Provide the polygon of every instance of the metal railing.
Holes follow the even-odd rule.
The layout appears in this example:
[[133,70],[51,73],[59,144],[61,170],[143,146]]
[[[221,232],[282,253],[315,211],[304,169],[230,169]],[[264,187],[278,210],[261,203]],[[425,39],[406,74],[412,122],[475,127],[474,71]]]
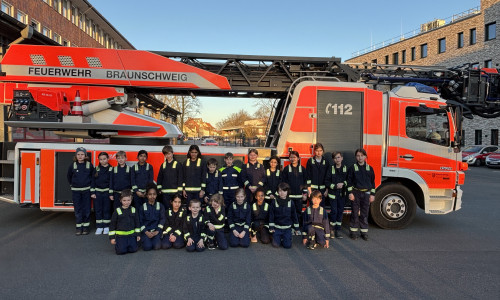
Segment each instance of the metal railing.
[[[379,49],[399,42],[428,32],[439,28],[443,26],[448,25],[474,15],[481,14],[480,5],[457,14],[451,16],[444,19],[439,19],[435,20],[422,24],[421,28],[418,28],[403,34],[397,36],[382,42],[380,42],[369,47],[351,53],[351,58],[357,57]],[[445,21],[443,22],[437,22],[439,24],[436,26],[431,26],[432,29],[428,29],[424,30],[422,25],[424,25],[436,22],[436,21]]]

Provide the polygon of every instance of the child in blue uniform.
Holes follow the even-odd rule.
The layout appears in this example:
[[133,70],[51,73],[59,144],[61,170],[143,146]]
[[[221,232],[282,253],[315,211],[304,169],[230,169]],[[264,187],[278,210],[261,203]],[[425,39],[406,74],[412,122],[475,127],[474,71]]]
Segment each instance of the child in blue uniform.
[[265,170],[264,187],[266,192],[265,199],[269,202],[277,197],[277,188],[280,182],[282,181],[280,167],[280,159],[276,156],[272,156],[269,161],[269,168]]
[[225,154],[224,163],[225,161],[225,167],[219,169],[221,175],[223,194],[225,204],[226,212],[228,207],[235,201],[235,192],[241,185],[241,180],[240,175],[241,169],[233,165],[234,155],[229,152]]
[[296,151],[290,151],[289,156],[290,164],[283,169],[282,176],[282,181],[286,183],[290,186],[290,191],[289,196],[295,204],[296,212],[299,217],[299,223],[302,224],[301,220],[302,210],[303,206],[307,199],[306,168],[301,165],[299,153]]
[[94,208],[96,219],[96,226],[97,228],[95,233],[96,235],[105,234],[107,235],[109,232],[109,227],[111,216],[111,204],[109,196],[110,195],[109,190],[111,175],[113,168],[109,165],[108,160],[109,156],[106,152],[102,152],[98,154],[99,164],[95,169],[94,182],[95,182],[94,199]]
[[185,246],[185,243],[183,233],[184,228],[183,228],[186,212],[184,208],[182,208],[182,195],[178,193],[173,195],[170,201],[170,207],[167,212],[162,241],[162,249],[168,249],[172,248],[179,249]]
[[231,247],[236,247],[240,246],[245,248],[249,246],[250,242],[249,231],[251,220],[251,207],[246,201],[246,194],[244,189],[240,188],[236,192],[235,196],[236,200],[228,209],[228,222],[230,230],[230,235],[229,242]]
[[350,222],[350,238],[356,241],[358,228],[361,232],[361,238],[366,241],[368,241],[368,216],[370,203],[375,200],[375,176],[373,168],[366,163],[367,154],[365,150],[361,148],[356,150],[355,154],[356,158],[356,163],[348,169],[347,178],[347,188],[349,200],[352,201],[352,210]]
[[68,167],[67,178],[72,190],[72,197],[76,222],[76,235],[86,235],[89,234],[91,206],[91,192],[94,193],[94,179],[93,181],[94,168],[88,159],[86,149],[82,147],[77,147],[73,163]]
[[146,189],[146,195],[147,201],[140,206],[139,211],[139,217],[141,225],[141,237],[143,250],[148,251],[152,249],[157,250],[161,248],[161,237],[165,222],[165,210],[163,204],[156,200],[157,196],[157,189],[155,183],[150,183]]
[[342,163],[343,157],[340,152],[336,152],[331,155],[334,163],[327,175],[326,183],[328,187],[328,196],[331,209],[330,216],[330,229],[334,230],[334,233],[331,238],[343,239],[342,235],[340,234],[347,188],[347,167]]
[[286,183],[280,183],[278,187],[278,198],[272,201],[269,216],[269,228],[273,236],[272,246],[277,247],[281,245],[285,248],[291,248],[292,244],[292,226],[299,232],[298,216],[297,216],[293,201],[287,196],[290,189],[289,185]]
[[[320,190],[323,196],[327,198],[326,183],[326,176],[327,172],[330,168],[329,163],[323,156],[324,150],[324,146],[320,143],[316,143],[313,148],[314,152],[314,156],[309,159],[306,166],[308,190],[309,196],[313,190]],[[323,201],[320,206],[324,206],[324,199]]]
[[207,219],[201,210],[201,201],[196,198],[190,200],[189,205],[190,214],[186,216],[184,223],[184,236],[186,243],[186,250],[189,252],[195,252],[193,251],[201,252],[205,250],[204,240],[206,237],[206,231]]
[[173,148],[168,145],[163,147],[162,152],[165,158],[165,162],[161,166],[157,176],[158,190],[161,191],[162,197],[162,202],[166,209],[171,207],[171,201],[174,195],[182,192],[182,182],[183,178],[182,173],[182,168],[181,164],[177,162],[174,158]]
[[205,213],[207,217],[208,222],[207,239],[208,249],[211,250],[215,249],[217,243],[218,249],[225,250],[229,247],[224,233],[224,228],[226,219],[224,205],[224,200],[222,194],[214,194],[210,200],[210,205],[206,207]]
[[118,151],[116,154],[117,166],[113,168],[113,171],[111,175],[110,186],[110,193],[113,193],[110,197],[114,204],[114,208],[120,207],[120,195],[121,191],[127,189],[131,189],[135,185],[134,178],[131,173],[131,169],[126,163],[126,153],[123,151]]
[[258,151],[255,149],[250,149],[248,155],[248,163],[243,166],[241,173],[241,179],[245,188],[246,194],[247,199],[253,199],[253,195],[257,188],[264,186],[264,181],[265,173],[264,166],[258,162]]
[[204,199],[204,203],[202,203],[202,207],[208,206],[210,200],[213,195],[218,194],[222,194],[222,181],[220,176],[220,172],[217,169],[217,160],[213,158],[210,158],[207,163],[206,184]]
[[314,250],[318,244],[325,248],[329,248],[329,244],[330,230],[328,218],[327,213],[325,208],[320,205],[322,198],[321,191],[316,190],[311,193],[311,199],[312,205],[307,208],[303,215],[303,244],[307,246],[308,249]]
[[128,253],[135,253],[138,249],[138,242],[140,239],[140,224],[138,212],[135,207],[131,206],[132,200],[132,191],[128,189],[121,192],[120,197],[121,207],[116,208],[111,219],[109,236],[111,244],[115,245],[115,250],[116,254],[120,255]]
[[269,244],[271,239],[269,231],[269,211],[270,205],[263,200],[265,200],[264,191],[262,188],[258,188],[255,193],[254,202],[252,205],[251,224],[251,228],[250,232],[251,238],[251,242],[258,242],[258,237],[263,244]]
[[132,189],[135,193],[134,194],[134,205],[137,209],[145,202],[146,196],[146,188],[150,183],[154,183],[154,174],[153,167],[147,162],[148,154],[146,150],[139,150],[137,157],[138,161],[132,169],[132,176],[135,183]]
[[183,164],[183,194],[188,202],[192,199],[199,199],[201,202],[205,194],[206,180],[206,166],[202,160],[202,154],[197,145],[191,145],[188,152],[186,161]]

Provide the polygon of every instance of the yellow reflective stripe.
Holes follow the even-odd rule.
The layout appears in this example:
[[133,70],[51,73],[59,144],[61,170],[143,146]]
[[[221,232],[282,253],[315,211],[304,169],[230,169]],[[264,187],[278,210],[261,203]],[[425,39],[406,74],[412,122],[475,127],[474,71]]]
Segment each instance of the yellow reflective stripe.
[[71,187],[71,190],[74,191],[84,191],[89,190],[91,189],[89,185],[88,187],[80,187],[82,188]]
[[172,167],[172,168],[176,168],[177,164],[177,161],[174,161]]
[[176,193],[178,190],[178,188],[174,189],[161,189],[161,192],[164,193]]
[[289,195],[289,197],[295,199],[301,198],[304,196],[300,195]]
[[307,180],[306,183],[307,184],[311,184],[312,181],[311,180]]
[[274,227],[275,225],[275,223],[269,223],[270,228],[271,227]]
[[158,228],[162,229],[165,227],[163,225],[159,224],[158,223]]
[[116,232],[114,231],[109,231],[108,235],[111,236],[116,234]]
[[224,215],[221,214],[218,219],[220,221],[224,220]]
[[199,157],[197,160],[197,167],[200,167],[201,165],[201,160]]
[[336,196],[331,194],[328,194],[328,197],[332,199],[336,199]]
[[[134,234],[135,231],[134,230],[130,230],[128,231],[116,231],[116,235],[129,235]],[[110,234],[111,236],[111,231]]]
[[279,229],[287,229],[291,228],[291,225],[283,226],[279,225],[275,225],[273,226]]
[[164,234],[168,234],[172,229],[173,228],[169,227],[164,231]]
[[324,230],[324,227],[317,225],[312,225],[313,227]]
[[245,222],[241,222],[243,223],[234,223],[239,226],[244,226],[245,224]]
[[224,226],[224,224],[220,224],[222,225],[214,225],[215,229],[222,229]]
[[140,228],[135,228],[135,232],[139,233],[140,232],[141,232]]
[[144,224],[143,227],[142,225],[140,229],[141,231],[145,229],[145,228]]
[[206,187],[206,185],[207,184],[203,183],[201,185],[202,188]]
[[175,233],[180,236],[182,234],[180,230],[176,230]]
[[109,188],[95,188],[95,191],[102,192],[109,192]]
[[118,214],[118,215],[122,215],[122,211],[121,208],[117,208],[117,210],[116,210]]
[[187,191],[201,191],[201,187],[185,187],[184,189]]
[[230,224],[229,227],[230,229],[234,228],[234,224]]

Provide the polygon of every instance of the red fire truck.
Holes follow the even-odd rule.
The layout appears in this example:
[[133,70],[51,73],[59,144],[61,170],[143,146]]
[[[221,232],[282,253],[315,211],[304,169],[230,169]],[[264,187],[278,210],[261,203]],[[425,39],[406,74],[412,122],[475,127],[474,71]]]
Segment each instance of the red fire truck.
[[[418,206],[430,214],[446,214],[461,208],[462,191],[467,165],[461,161],[462,118],[477,114],[488,117],[497,117],[500,110],[498,99],[498,73],[494,70],[475,70],[468,68],[445,69],[404,66],[367,65],[352,67],[341,64],[338,58],[282,57],[202,54],[21,45],[11,45],[1,62],[0,85],[0,102],[11,107],[4,123],[13,127],[50,130],[62,136],[76,137],[109,138],[110,144],[85,144],[94,165],[98,163],[97,154],[103,150],[111,154],[111,163],[115,165],[114,154],[119,150],[125,150],[132,165],[139,149],[150,152],[149,161],[157,171],[163,160],[161,149],[164,144],[172,143],[183,134],[175,125],[137,114],[133,111],[141,95],[168,94],[203,96],[254,97],[277,98],[279,101],[268,128],[266,147],[258,150],[263,160],[276,153],[287,164],[288,153],[293,150],[298,151],[304,161],[311,156],[313,144],[320,141],[328,152],[339,151],[345,153],[345,162],[354,163],[354,149],[362,147],[368,152],[368,163],[375,169],[377,190],[370,212],[373,221],[382,228],[403,228],[412,222]],[[16,144],[10,161],[14,164],[13,202],[37,204],[43,210],[73,210],[65,174],[78,143],[37,143],[21,142]],[[238,163],[245,163],[248,148],[201,147],[203,155],[217,158],[222,164],[224,152],[233,152]],[[173,145],[176,158],[181,161],[185,159],[188,145]]]

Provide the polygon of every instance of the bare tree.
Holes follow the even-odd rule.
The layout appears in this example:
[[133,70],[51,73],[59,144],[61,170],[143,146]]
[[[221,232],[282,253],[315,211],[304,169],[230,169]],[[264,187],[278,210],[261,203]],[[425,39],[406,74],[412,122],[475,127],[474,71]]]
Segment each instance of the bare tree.
[[266,120],[270,118],[274,108],[275,102],[276,104],[277,99],[255,99],[254,102],[255,106],[259,107],[258,108],[256,112],[254,114],[254,118],[259,119],[266,119]]
[[216,127],[220,129],[223,128],[241,126],[243,125],[245,121],[253,119],[252,118],[252,117],[249,113],[244,110],[240,110],[239,112],[235,113],[232,114],[216,124]]
[[195,117],[196,115],[200,114],[200,110],[202,105],[199,99],[194,97],[186,96],[161,95],[160,95],[155,96],[161,101],[172,108],[182,113],[177,119],[176,124],[183,133],[184,131],[184,125],[185,121],[189,118]]

